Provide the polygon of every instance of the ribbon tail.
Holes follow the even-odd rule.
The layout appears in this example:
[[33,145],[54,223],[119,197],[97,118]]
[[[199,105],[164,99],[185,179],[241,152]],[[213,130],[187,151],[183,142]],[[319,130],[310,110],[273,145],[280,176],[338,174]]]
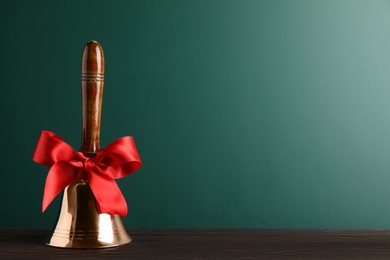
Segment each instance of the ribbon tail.
[[128,212],[127,204],[116,182],[113,178],[94,172],[90,172],[88,178],[89,176],[89,183],[92,191],[95,197],[98,211],[101,213],[116,214],[122,216],[126,216]]
[[69,163],[64,161],[57,162],[51,167],[47,176],[44,191],[42,205],[42,211],[43,213],[56,196],[69,185],[77,179],[81,173],[81,169],[79,170]]

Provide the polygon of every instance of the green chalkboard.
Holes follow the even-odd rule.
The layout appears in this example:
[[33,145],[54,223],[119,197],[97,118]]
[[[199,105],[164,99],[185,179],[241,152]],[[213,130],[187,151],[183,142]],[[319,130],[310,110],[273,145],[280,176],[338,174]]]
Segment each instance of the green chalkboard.
[[102,118],[101,141],[103,147],[123,135],[132,135],[135,139],[144,165],[138,172],[118,181],[129,207],[129,216],[123,220],[128,227],[322,228],[390,228],[390,1],[332,0],[327,1],[311,0],[270,1],[252,0],[218,0],[48,1],[8,1],[0,4],[0,64],[1,152],[0,227],[50,227],[55,223],[60,203],[60,197],[41,215],[41,201],[47,168],[32,162],[31,156],[41,129],[53,130],[78,150],[81,139],[81,106],[80,73],[81,51],[86,42],[93,39],[101,43],[105,51],[106,71]]

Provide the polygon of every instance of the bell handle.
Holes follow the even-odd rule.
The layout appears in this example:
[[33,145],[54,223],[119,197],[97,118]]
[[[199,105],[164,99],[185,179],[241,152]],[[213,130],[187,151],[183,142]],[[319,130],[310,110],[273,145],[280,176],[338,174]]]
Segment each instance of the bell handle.
[[100,134],[101,112],[104,81],[104,54],[101,45],[96,41],[90,41],[85,45],[82,56],[81,73],[82,103],[82,141],[80,151],[84,153],[86,156],[93,157],[100,148]]

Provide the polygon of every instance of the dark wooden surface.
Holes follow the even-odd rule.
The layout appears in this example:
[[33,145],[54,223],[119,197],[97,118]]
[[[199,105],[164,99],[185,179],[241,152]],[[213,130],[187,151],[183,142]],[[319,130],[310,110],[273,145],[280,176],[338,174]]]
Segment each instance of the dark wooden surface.
[[44,259],[48,258],[61,259],[390,259],[390,230],[282,230],[230,229],[172,229],[150,230],[129,230],[134,240],[130,244],[120,247],[108,249],[87,250],[63,249],[53,248],[43,245],[42,240],[48,231],[44,230],[24,229],[1,229],[0,234],[0,259]]

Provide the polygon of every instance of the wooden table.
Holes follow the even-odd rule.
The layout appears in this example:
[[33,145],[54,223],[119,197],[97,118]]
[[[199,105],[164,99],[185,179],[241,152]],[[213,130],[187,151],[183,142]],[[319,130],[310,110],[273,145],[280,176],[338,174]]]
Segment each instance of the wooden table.
[[41,243],[48,230],[26,229],[0,229],[0,259],[44,259],[48,258],[57,259],[390,259],[390,230],[275,230],[241,229],[147,229],[129,230],[134,242],[124,246],[108,249],[87,250],[61,249],[49,247]]

